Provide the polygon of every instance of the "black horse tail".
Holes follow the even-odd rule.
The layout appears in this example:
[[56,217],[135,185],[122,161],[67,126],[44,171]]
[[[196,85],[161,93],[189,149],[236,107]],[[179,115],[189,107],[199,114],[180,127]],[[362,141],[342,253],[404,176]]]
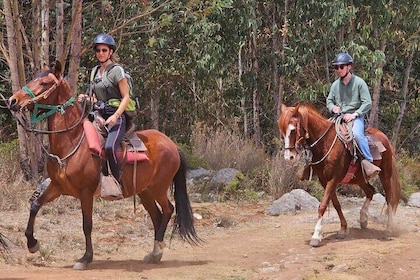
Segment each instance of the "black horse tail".
[[172,234],[178,232],[182,238],[192,245],[198,245],[203,241],[198,236],[195,229],[194,224],[194,220],[192,210],[187,191],[186,176],[187,168],[187,164],[185,156],[182,150],[178,149],[180,157],[180,166],[178,170],[173,179],[174,187],[174,194],[176,214],[174,221],[173,226]]

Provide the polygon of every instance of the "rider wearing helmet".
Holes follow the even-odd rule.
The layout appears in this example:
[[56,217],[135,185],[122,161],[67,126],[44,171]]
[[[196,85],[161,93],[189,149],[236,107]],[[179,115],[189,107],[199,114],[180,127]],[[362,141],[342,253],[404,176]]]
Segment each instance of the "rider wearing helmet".
[[332,63],[339,78],[333,82],[328,96],[326,102],[327,107],[330,112],[336,114],[343,114],[343,120],[347,122],[353,122],[352,131],[355,139],[364,158],[362,162],[368,177],[376,176],[381,170],[380,168],[373,164],[373,158],[369,149],[368,141],[364,132],[364,117],[371,108],[372,104],[371,96],[366,82],[361,78],[352,73],[352,69],[354,61],[352,57],[347,53],[339,53]]
[[[119,148],[126,129],[126,124],[127,120],[124,112],[129,102],[129,85],[123,68],[119,65],[114,65],[114,56],[116,49],[116,44],[114,38],[110,35],[102,33],[96,36],[93,41],[93,46],[99,65],[92,69],[91,87],[92,87],[94,107],[105,120],[105,124],[108,134],[105,144],[105,151],[111,172],[115,179],[120,183],[120,166],[117,157],[116,152]],[[120,100],[118,107],[109,105],[108,100],[116,98]],[[84,99],[87,95],[79,96],[79,101]],[[103,77],[106,75],[107,80],[111,81],[111,86]],[[109,90],[109,87],[115,87],[115,90]]]

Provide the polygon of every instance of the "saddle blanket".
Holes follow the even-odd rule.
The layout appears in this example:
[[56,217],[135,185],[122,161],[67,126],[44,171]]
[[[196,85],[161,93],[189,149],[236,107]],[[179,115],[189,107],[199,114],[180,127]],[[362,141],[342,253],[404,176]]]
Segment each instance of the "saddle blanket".
[[[140,138],[133,132],[128,137],[124,135],[123,143],[121,144],[125,147],[117,151],[117,156],[120,161],[123,160],[127,163],[131,163],[148,160],[147,150]],[[83,125],[86,136],[90,150],[101,157],[105,158],[104,145],[104,141],[103,136],[99,134],[99,133],[90,120],[84,119]]]

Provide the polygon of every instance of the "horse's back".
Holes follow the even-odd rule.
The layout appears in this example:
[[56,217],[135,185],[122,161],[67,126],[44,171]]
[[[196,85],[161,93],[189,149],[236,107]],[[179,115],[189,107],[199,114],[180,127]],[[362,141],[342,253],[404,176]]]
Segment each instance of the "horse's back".
[[146,129],[148,130],[144,130],[136,131],[137,134],[149,150],[150,147],[152,149],[166,147],[164,148],[169,149],[177,151],[177,146],[168,136],[161,132],[155,129]]
[[370,127],[366,129],[366,131],[367,133],[372,135],[376,137],[375,138],[383,144],[386,149],[385,153],[389,153],[392,155],[394,154],[394,150],[390,141],[388,137],[380,130],[376,128]]
[[180,163],[180,155],[178,147],[168,136],[161,132],[155,129],[148,129],[146,130],[136,131],[137,134],[146,146],[149,159],[150,162],[155,168],[160,167],[164,167],[165,173],[168,172],[172,173],[177,171],[179,167]]

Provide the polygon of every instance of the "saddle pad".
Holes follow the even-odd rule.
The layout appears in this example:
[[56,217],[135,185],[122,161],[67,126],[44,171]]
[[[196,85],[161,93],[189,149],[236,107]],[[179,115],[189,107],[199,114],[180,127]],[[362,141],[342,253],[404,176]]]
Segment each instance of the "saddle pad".
[[99,155],[103,156],[102,146],[101,143],[100,138],[93,124],[89,120],[85,119],[83,122],[83,125],[86,136],[88,143],[89,149],[93,152]]
[[372,156],[374,160],[378,160],[382,159],[381,153],[385,151],[386,151],[386,149],[384,145],[373,135],[371,134],[367,134],[368,144],[369,142],[369,148],[371,152]]
[[[146,152],[141,152],[133,151],[135,152],[129,151],[128,150],[125,156],[125,163],[132,164],[136,161],[138,162],[140,161],[144,161],[149,160],[148,156],[147,156]],[[119,150],[116,153],[117,157],[119,161],[123,161],[122,160],[124,156],[123,151]]]
[[[88,143],[89,149],[93,152],[101,156],[101,157],[105,157],[105,153],[103,149],[103,143],[101,143],[101,138],[98,134],[94,126],[90,121],[86,119],[83,123],[84,129]],[[128,148],[125,157],[125,163],[134,163],[134,161],[144,161],[149,159],[146,153],[146,148],[141,140],[135,134],[135,136],[141,144],[136,144],[136,149],[131,148],[131,144],[135,140],[130,140],[130,144],[125,146]],[[120,161],[122,160],[124,155],[122,150],[117,150],[117,156]]]

